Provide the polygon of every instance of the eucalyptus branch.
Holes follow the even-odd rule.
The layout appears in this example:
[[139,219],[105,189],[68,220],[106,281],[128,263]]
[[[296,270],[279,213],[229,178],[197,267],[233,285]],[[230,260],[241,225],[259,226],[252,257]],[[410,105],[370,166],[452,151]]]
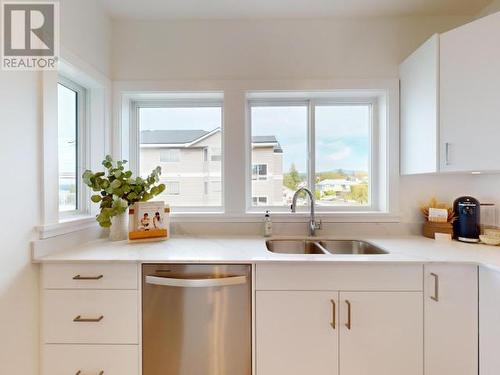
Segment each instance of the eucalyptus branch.
[[126,212],[127,208],[137,202],[142,202],[147,201],[160,194],[165,190],[165,184],[159,184],[159,177],[161,174],[161,167],[157,166],[147,178],[133,177],[130,170],[125,171],[126,160],[114,161],[108,154],[102,164],[107,171],[94,173],[88,169],[82,174],[83,182],[96,193],[91,196],[91,201],[95,203],[99,203],[100,211],[96,218],[101,227],[111,227],[111,218],[118,215]]

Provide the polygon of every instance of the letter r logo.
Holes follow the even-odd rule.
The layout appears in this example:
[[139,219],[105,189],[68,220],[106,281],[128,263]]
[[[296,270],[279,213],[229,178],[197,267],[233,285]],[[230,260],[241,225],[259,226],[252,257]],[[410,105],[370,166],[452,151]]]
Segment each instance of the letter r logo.
[[54,52],[55,40],[54,3],[21,3],[7,2],[3,4],[3,18],[4,56],[53,56]]

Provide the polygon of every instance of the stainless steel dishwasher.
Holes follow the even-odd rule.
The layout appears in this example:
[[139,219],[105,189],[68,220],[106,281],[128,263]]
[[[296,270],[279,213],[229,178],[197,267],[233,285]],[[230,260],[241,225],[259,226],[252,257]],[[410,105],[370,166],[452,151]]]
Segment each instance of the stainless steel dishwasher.
[[144,264],[142,291],[143,327],[142,331],[143,339],[143,375],[251,375],[251,267],[247,265]]

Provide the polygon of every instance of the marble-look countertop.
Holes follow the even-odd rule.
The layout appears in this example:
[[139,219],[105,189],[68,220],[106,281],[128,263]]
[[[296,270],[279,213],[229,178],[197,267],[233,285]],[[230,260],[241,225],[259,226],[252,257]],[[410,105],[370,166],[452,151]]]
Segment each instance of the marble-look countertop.
[[[417,236],[397,237],[361,237],[355,238],[367,241],[385,250],[389,254],[375,255],[338,255],[322,254],[314,255],[292,254],[278,254],[270,252],[266,249],[265,238],[257,236],[238,236],[216,237],[203,236],[195,237],[185,237],[179,236],[164,241],[143,243],[113,242],[106,240],[97,240],[85,243],[67,250],[53,252],[48,255],[33,258],[34,262],[116,262],[165,263],[250,263],[273,262],[393,262],[397,263],[414,262],[424,263],[431,262],[454,262],[476,264],[500,270],[500,248],[478,244],[468,244],[455,241],[438,241]],[[315,237],[315,239],[344,239],[337,236]],[[289,236],[273,238],[294,238]]]

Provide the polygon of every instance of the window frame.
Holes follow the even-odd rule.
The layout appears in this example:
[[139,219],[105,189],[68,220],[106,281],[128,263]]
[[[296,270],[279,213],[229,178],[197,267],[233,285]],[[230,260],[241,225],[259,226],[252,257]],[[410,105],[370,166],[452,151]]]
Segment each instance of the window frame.
[[[378,166],[380,149],[379,140],[378,101],[377,96],[368,92],[364,95],[354,96],[348,95],[342,96],[337,92],[330,97],[326,96],[317,97],[313,96],[296,97],[297,92],[283,92],[281,97],[273,95],[268,98],[254,98],[247,94],[246,105],[247,110],[246,133],[247,154],[246,159],[246,213],[252,214],[261,213],[267,210],[283,214],[291,211],[288,206],[253,206],[252,184],[253,178],[252,145],[252,107],[284,107],[301,106],[307,108],[307,142],[307,186],[315,195],[316,157],[315,120],[315,109],[319,106],[350,106],[357,105],[370,106],[369,157],[368,169],[369,179],[369,201],[367,205],[359,206],[323,206],[316,203],[315,208],[317,212],[325,214],[333,214],[343,212],[372,212],[380,210],[378,182],[379,182],[379,170]],[[298,212],[309,212],[309,205],[296,207]],[[292,99],[286,96],[291,94],[295,96]]]
[[59,220],[71,219],[80,216],[89,214],[90,210],[90,202],[89,204],[90,190],[84,183],[81,177],[89,162],[90,153],[89,146],[89,132],[88,119],[90,118],[88,113],[89,109],[88,105],[89,101],[89,90],[85,87],[64,75],[58,73],[57,82],[57,86],[61,85],[75,92],[77,97],[76,108],[77,115],[76,116],[76,209],[68,211],[61,211],[58,204],[58,212]]
[[[134,99],[130,101],[129,150],[130,168],[134,174],[139,175],[140,167],[140,108],[206,108],[211,107],[220,108],[221,112],[221,162],[221,193],[221,205],[213,206],[172,206],[177,213],[225,213],[225,183],[224,179],[225,157],[224,132],[224,98],[174,98],[142,99]],[[210,162],[210,154],[207,161]]]

